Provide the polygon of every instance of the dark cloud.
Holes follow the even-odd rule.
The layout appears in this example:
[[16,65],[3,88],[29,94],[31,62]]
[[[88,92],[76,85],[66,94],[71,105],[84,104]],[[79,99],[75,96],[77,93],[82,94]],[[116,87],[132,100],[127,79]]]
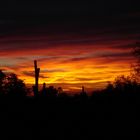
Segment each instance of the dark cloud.
[[[22,71],[22,74],[26,76],[33,77],[35,77],[34,72],[32,71]],[[46,76],[45,76],[42,74],[41,73],[39,77],[45,79],[46,78],[50,78]]]
[[33,71],[24,71],[21,73],[27,76],[34,77],[35,77],[35,75]]
[[121,57],[126,57],[124,58],[129,57],[133,55],[129,52],[116,53],[112,52],[112,53],[107,52],[107,53],[104,54],[104,53],[98,56],[100,57],[104,57],[109,58],[107,57],[112,58],[116,58],[116,59],[120,57],[123,58]]
[[76,76],[75,81],[87,81],[85,82],[96,80],[102,80],[102,78],[100,77],[96,77],[88,78],[78,77],[77,77]]
[[[139,41],[140,37],[140,31],[138,34],[140,27],[138,27],[132,31],[131,30],[131,26],[135,28],[135,25],[131,25],[126,30],[124,26],[124,25],[120,27],[119,28],[118,26],[116,30],[113,26],[112,28],[110,32],[107,30],[110,30],[108,27],[99,29],[100,28],[95,29],[96,31],[95,30],[94,32],[94,27],[91,27],[90,32],[92,33],[89,33],[89,29],[85,29],[84,32],[82,28],[81,27],[81,32],[77,32],[76,30],[72,31],[69,35],[69,32],[65,32],[64,34],[57,33],[52,35],[46,34],[39,34],[36,36],[33,32],[30,36],[26,35],[24,36],[20,36],[21,32],[19,32],[19,37],[13,35],[8,37],[1,37],[0,40],[0,46],[1,53],[4,52],[4,53],[9,52],[19,51],[47,49],[61,49],[62,46],[68,46],[72,48],[76,46],[76,48],[80,47],[81,46],[91,46],[91,48],[97,48],[96,46],[101,44],[100,48],[107,47],[107,45],[111,46],[113,48],[120,48],[118,49],[125,48],[132,48],[135,43],[135,42]],[[102,30],[102,31],[99,30],[103,29]]]
[[[48,76],[44,76],[45,72],[47,74],[48,73],[61,72],[66,72],[66,70],[62,69],[46,69],[44,70],[40,70],[40,78],[50,78]],[[23,72],[20,72],[26,76],[34,77],[34,71],[22,71]]]
[[139,34],[139,39],[137,39],[134,41],[131,42],[133,43],[129,43],[124,45],[116,45],[112,48],[116,48],[127,49],[131,49],[129,50],[135,49],[133,48],[137,46],[137,44],[136,43],[140,41],[140,36]]
[[68,62],[72,62],[85,60],[93,57],[89,56],[88,58],[88,56],[84,56],[82,57],[77,57],[66,60],[63,61],[63,63]]
[[109,61],[107,62],[112,61],[116,62],[115,61],[115,60],[118,61],[116,60],[120,61],[120,57],[121,59],[123,58],[128,59],[132,59],[132,53],[130,51],[124,52],[116,52],[112,51],[114,52],[106,51],[107,52],[102,52],[98,54],[98,52],[94,54],[95,53],[90,53],[90,51],[88,55],[83,55],[77,56],[70,58],[65,59],[67,60],[63,60],[60,62],[65,63],[81,61],[91,59],[95,60],[93,59],[97,58],[95,59],[106,58],[110,58],[105,61]]
[[[98,66],[94,66],[94,69],[101,69],[108,68],[108,66],[100,65]],[[96,73],[101,74],[102,72],[101,73],[99,72]]]
[[60,72],[64,72],[68,71],[64,69],[60,69],[56,68],[58,69],[51,69],[41,70],[41,73],[46,73],[49,72],[47,73]]
[[[24,71],[25,67],[27,70],[31,65],[32,60],[37,59],[40,65],[46,65],[46,68],[52,67],[52,69],[41,70],[40,77],[43,78],[49,78],[45,75],[48,73],[55,74],[55,72],[64,72],[71,71],[68,69],[58,69],[61,64],[67,67],[72,67],[73,73],[77,63],[79,64],[79,67],[82,67],[82,61],[86,60],[85,62],[93,64],[93,65],[87,67],[93,68],[91,73],[96,74],[91,78],[87,78],[86,79],[81,69],[81,77],[77,75],[76,76],[75,80],[87,82],[93,80],[99,80],[103,78],[102,73],[106,74],[106,72],[94,72],[94,65],[96,69],[104,69],[107,65],[109,70],[111,63],[118,64],[122,70],[123,68],[120,64],[124,65],[132,60],[131,54],[129,54],[129,51],[140,38],[140,10],[139,5],[136,1],[108,0],[94,0],[92,3],[87,0],[75,1],[60,1],[56,0],[46,1],[40,0],[22,1],[2,1],[0,5],[0,57],[5,56],[5,60],[1,59],[2,64],[6,64],[5,67],[9,70],[17,71],[19,75],[34,77],[34,71]],[[69,82],[73,81],[74,77],[67,77],[67,79],[57,79],[59,76],[55,78],[59,81]],[[117,70],[111,71],[110,72],[114,77],[114,74]],[[101,77],[95,77],[98,73]],[[71,63],[71,65],[67,65],[66,63]],[[112,69],[115,69],[113,64]],[[127,71],[123,70],[122,73]],[[58,66],[55,64],[58,63]]]

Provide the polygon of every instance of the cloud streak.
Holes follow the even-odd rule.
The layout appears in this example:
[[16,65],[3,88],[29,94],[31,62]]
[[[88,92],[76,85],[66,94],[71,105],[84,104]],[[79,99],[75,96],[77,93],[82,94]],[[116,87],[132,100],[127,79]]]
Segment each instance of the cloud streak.
[[34,83],[33,60],[38,59],[38,64],[41,69],[40,78],[40,83],[46,82],[51,84],[52,83],[63,83],[67,84],[86,83],[90,85],[93,83],[97,85],[101,85],[103,87],[107,81],[111,81],[117,76],[123,74],[129,75],[130,65],[135,61],[132,55],[131,56],[131,51],[136,42],[139,40],[140,34],[135,28],[134,26],[129,25],[121,26],[116,28],[111,26],[106,28],[99,28],[97,29],[94,27],[90,29],[84,29],[79,31],[74,27],[72,32],[59,32],[59,28],[54,34],[55,27],[52,32],[43,31],[45,32],[44,34],[41,28],[39,34],[35,34],[32,31],[29,35],[26,33],[21,33],[17,36],[16,34],[3,36],[0,39],[0,64],[1,68],[7,71],[14,72],[18,74],[20,78],[25,79],[25,83]]

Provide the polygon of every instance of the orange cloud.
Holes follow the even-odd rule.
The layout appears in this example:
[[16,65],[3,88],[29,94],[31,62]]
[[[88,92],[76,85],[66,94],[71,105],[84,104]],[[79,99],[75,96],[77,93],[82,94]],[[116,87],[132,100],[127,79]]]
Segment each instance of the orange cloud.
[[14,72],[22,79],[24,79],[26,83],[34,83],[33,60],[36,59],[38,60],[38,64],[41,69],[40,76],[40,83],[46,82],[48,84],[52,84],[65,85],[68,89],[68,85],[74,85],[69,88],[72,89],[79,89],[80,85],[86,85],[86,87],[91,88],[96,86],[96,88],[100,88],[104,87],[107,81],[111,81],[117,76],[122,74],[129,75],[130,71],[130,64],[133,63],[134,59],[131,55],[131,48],[135,42],[135,35],[131,40],[129,36],[119,38],[118,36],[112,37],[108,37],[100,35],[95,37],[91,36],[84,37],[77,37],[77,38],[69,36],[51,37],[50,36],[46,37],[15,37],[0,39],[0,56],[1,68],[5,70],[5,71]]

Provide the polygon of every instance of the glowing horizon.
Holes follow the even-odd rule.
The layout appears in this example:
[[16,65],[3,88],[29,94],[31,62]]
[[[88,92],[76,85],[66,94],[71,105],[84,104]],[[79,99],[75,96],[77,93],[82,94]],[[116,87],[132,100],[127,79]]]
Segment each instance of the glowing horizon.
[[[0,39],[0,55],[1,69],[8,72],[14,72],[23,80],[28,84],[34,84],[34,72],[33,61],[38,59],[38,65],[41,69],[39,83],[42,84],[44,82],[51,84],[55,83],[62,84],[79,84],[79,86],[85,83],[90,85],[91,84],[96,85],[96,87],[103,88],[108,81],[113,81],[116,76],[123,75],[130,75],[130,67],[134,60],[133,56],[131,55],[132,47],[136,42],[135,38],[138,34],[125,36],[119,35],[113,35],[115,36],[108,35],[107,37],[100,34],[100,35],[85,37],[87,36],[73,36],[71,35],[54,37],[48,36],[18,36],[7,37]],[[77,85],[75,88],[79,88]]]

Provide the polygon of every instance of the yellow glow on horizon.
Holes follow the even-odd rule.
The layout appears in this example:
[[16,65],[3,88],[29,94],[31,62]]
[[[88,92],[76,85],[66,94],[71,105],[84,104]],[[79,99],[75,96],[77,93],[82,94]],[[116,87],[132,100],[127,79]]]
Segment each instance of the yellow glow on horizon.
[[[37,50],[33,49],[30,51],[23,51],[23,56],[27,56],[21,62],[17,62],[17,65],[16,65],[12,67],[11,66],[3,67],[5,70],[14,72],[15,73],[19,76],[19,78],[24,80],[26,84],[34,84],[34,67],[33,60],[37,58],[37,53],[38,55],[38,66],[41,70],[40,73],[39,84],[41,84],[45,82],[48,84],[61,84],[63,87],[63,84],[75,84],[74,86],[64,87],[64,88],[68,90],[68,88],[75,87],[72,89],[79,89],[83,83],[87,87],[92,89],[94,84],[97,87],[104,87],[108,80],[109,81],[113,81],[117,76],[122,75],[129,75],[130,73],[130,66],[133,61],[131,57],[127,56],[127,54],[125,58],[125,52],[126,54],[130,51],[128,50],[124,50],[124,54],[123,54],[121,49],[116,49],[114,52],[114,50],[103,45],[96,46],[92,45],[87,46],[83,45],[76,45],[72,47],[70,45],[66,46],[60,46],[58,49],[56,46],[55,50],[53,47],[38,49]],[[17,52],[9,54],[11,55],[10,57],[15,59],[16,61],[20,54],[18,49]]]
[[[66,68],[66,71],[57,72],[50,72],[40,73],[41,75],[46,76],[48,77],[46,78],[41,78],[39,79],[39,83],[41,84],[45,82],[49,84],[54,83],[64,83],[75,84],[90,83],[88,84],[95,83],[100,83],[109,81],[113,81],[115,77],[123,74],[125,75],[129,75],[130,73],[130,68],[129,64],[125,64],[125,67],[124,65],[122,70],[122,68],[119,68],[119,64],[113,64],[108,67],[107,65],[104,65],[104,68],[99,68],[94,64],[91,65],[91,62],[85,63],[84,62],[82,63],[78,62],[80,63],[71,63],[71,65],[67,64],[57,64],[57,68],[60,69]],[[34,84],[34,77],[27,76],[23,75],[18,76],[22,79],[25,79],[25,83],[32,84]],[[43,71],[45,68],[42,63],[42,65],[40,65],[40,67]],[[32,66],[25,71],[33,70],[32,71],[34,70]],[[50,66],[52,65],[48,65],[49,68],[54,68]]]

